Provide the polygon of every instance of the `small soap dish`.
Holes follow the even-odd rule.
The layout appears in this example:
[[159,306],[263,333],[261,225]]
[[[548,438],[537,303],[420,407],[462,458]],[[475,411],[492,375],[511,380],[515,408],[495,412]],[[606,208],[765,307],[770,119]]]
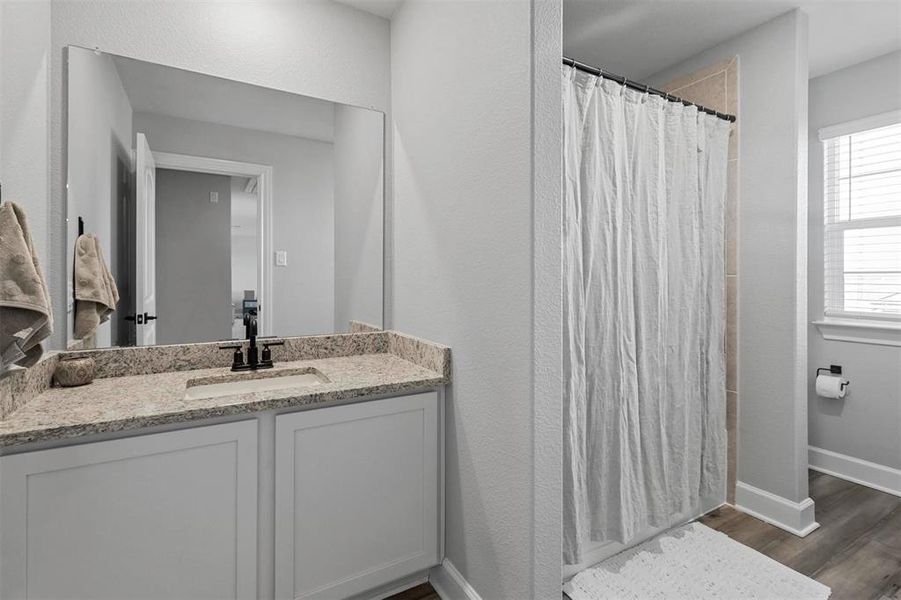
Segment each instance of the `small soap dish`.
[[95,373],[95,361],[89,357],[75,357],[73,358],[61,358],[58,363],[54,372],[54,380],[58,386],[65,387],[72,387],[90,384],[93,380]]

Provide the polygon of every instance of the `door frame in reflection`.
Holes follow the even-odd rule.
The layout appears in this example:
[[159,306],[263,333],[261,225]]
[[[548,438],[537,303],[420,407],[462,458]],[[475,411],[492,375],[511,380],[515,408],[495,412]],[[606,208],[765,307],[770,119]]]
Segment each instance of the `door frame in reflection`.
[[259,335],[274,335],[272,331],[273,318],[272,267],[272,211],[273,167],[266,165],[173,153],[152,151],[157,168],[242,177],[256,177],[258,182],[258,236],[259,244],[257,260],[257,276],[258,280],[257,293],[259,314],[258,319]]

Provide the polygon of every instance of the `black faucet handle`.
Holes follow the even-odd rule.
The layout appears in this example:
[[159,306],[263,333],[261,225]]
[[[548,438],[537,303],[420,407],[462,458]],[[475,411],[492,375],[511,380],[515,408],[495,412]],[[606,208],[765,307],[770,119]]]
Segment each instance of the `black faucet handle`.
[[226,349],[234,349],[233,360],[231,368],[232,371],[237,371],[245,369],[248,366],[244,364],[243,344],[239,342],[228,343],[219,345],[219,349],[225,350]]
[[261,355],[261,364],[267,367],[272,367],[272,356],[270,346],[283,346],[285,341],[276,339],[271,341],[261,340],[260,342],[263,347]]

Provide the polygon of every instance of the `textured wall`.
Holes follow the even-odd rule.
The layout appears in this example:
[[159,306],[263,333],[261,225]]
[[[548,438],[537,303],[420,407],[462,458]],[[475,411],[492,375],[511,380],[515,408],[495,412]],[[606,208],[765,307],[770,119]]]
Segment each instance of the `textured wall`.
[[[738,142],[740,118],[733,127],[729,142],[725,230],[726,234],[726,266],[725,275],[726,297],[726,366],[728,461],[726,498],[729,503],[734,502],[737,464],[737,418],[738,398],[737,357],[738,341],[737,283],[738,197]],[[722,113],[738,115],[738,57],[733,57],[674,80],[664,85],[662,89],[682,98]]]
[[446,556],[484,599],[529,598],[532,594],[533,469],[532,364],[532,288],[531,47],[531,8],[528,2],[406,2],[392,20],[392,84],[395,194],[394,281],[394,326],[402,331],[444,343],[453,348],[453,383],[446,396]]
[[[824,340],[815,327],[811,326],[809,332],[809,441],[812,446],[901,470],[901,348],[895,347]],[[823,174],[823,150],[817,134],[820,128],[901,109],[901,52],[897,52],[810,80],[809,179],[810,207],[809,279],[810,283],[809,316],[811,321],[823,319],[823,225],[824,221]],[[843,377],[852,381],[848,396],[841,401],[820,398],[815,394],[814,375],[816,368],[831,364],[843,365]]]
[[[4,201],[14,201],[20,204],[26,212],[36,251],[45,271],[45,277],[50,277],[48,271],[53,269],[49,242],[51,226],[48,216],[51,210],[49,203],[49,116],[48,79],[50,56],[50,2],[45,0],[24,1],[6,0],[0,3],[0,118],[0,180]],[[55,324],[54,341],[65,340],[65,327]],[[65,308],[55,307],[57,314]],[[61,234],[61,222],[56,222]],[[59,300],[64,300],[60,291]]]
[[558,599],[562,574],[563,403],[562,202],[563,132],[562,109],[562,3],[554,0],[533,0],[532,5],[532,84],[533,226],[532,303],[533,307],[532,346],[533,388],[532,392],[533,448],[531,459],[533,463],[533,535],[532,558],[533,598]]

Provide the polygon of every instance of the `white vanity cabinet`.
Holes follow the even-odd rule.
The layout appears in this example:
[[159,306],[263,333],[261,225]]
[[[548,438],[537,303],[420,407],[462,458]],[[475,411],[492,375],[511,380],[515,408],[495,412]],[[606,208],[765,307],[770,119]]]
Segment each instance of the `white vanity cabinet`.
[[0,457],[0,598],[17,600],[38,598],[95,599],[180,598],[255,599],[257,590],[257,420],[237,422],[79,445]]
[[431,567],[439,562],[440,493],[438,392],[412,395],[276,416],[275,484],[276,550],[276,598],[281,599],[343,598],[369,590]]
[[0,456],[0,600],[264,599],[327,598],[331,600],[373,593],[418,576],[441,561],[442,483],[439,392],[430,392],[285,413],[263,412],[244,420]]

